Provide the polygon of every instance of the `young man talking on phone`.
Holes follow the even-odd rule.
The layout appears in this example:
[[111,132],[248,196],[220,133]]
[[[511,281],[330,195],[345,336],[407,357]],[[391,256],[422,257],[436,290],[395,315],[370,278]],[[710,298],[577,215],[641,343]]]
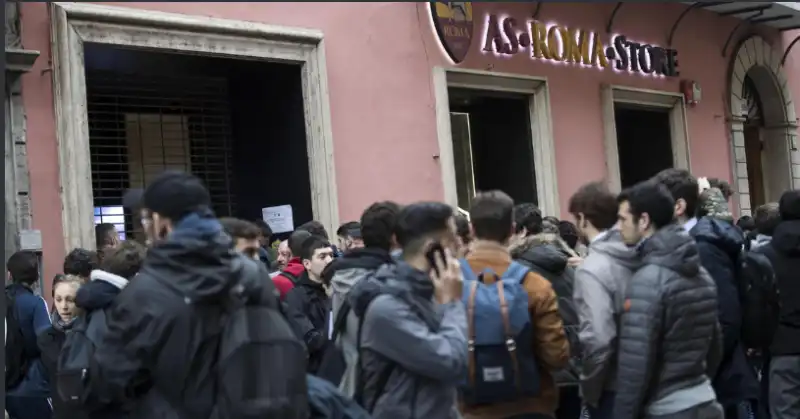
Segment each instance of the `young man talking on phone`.
[[467,358],[466,317],[462,297],[462,277],[459,264],[455,258],[456,232],[452,208],[443,203],[416,203],[404,207],[397,216],[396,238],[402,249],[402,259],[396,264],[383,265],[374,275],[359,282],[350,291],[347,298],[360,323],[359,360],[359,370],[354,399],[376,418],[427,418],[446,419],[459,417],[456,407],[456,385],[466,372]]

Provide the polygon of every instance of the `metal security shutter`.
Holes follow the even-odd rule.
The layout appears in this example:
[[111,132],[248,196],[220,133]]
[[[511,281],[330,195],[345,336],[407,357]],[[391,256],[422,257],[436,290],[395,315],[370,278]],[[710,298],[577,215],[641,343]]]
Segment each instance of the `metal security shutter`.
[[214,212],[220,216],[232,215],[235,210],[231,189],[232,179],[231,169],[232,164],[230,112],[227,82],[224,78],[174,77],[124,74],[102,71],[87,71],[87,94],[95,222],[110,222],[119,226],[122,222],[127,233],[134,227],[130,215],[121,221],[121,199],[126,189],[143,187],[165,169],[176,169],[190,172],[202,179],[210,190]]

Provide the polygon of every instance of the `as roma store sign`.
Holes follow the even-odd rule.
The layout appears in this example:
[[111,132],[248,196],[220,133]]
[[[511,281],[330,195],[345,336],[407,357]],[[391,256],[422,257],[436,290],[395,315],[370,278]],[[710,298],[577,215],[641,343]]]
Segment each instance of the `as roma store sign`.
[[[626,71],[648,75],[657,75],[671,77],[679,76],[677,50],[629,41],[623,34],[612,37],[610,45],[604,45],[598,33],[557,25],[546,25],[540,21],[530,20],[522,24],[512,17],[502,17],[492,14],[487,17],[487,22],[483,40],[482,51],[504,56],[527,54],[531,59],[594,67],[604,69],[611,67],[619,71]],[[460,63],[466,56],[473,43],[474,26],[472,16],[472,7],[470,2],[431,2],[432,16],[441,42],[446,52],[455,63]]]

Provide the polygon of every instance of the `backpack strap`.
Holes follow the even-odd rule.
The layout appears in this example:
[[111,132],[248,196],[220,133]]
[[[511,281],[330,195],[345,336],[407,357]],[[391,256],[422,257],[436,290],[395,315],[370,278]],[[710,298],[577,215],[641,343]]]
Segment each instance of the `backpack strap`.
[[476,371],[475,370],[477,362],[475,352],[476,331],[475,328],[475,303],[479,281],[475,280],[470,282],[468,298],[466,302],[467,314],[468,336],[468,353],[469,357],[468,368],[468,376],[470,385],[474,386],[475,382]]
[[295,275],[285,270],[284,270],[280,272],[280,274],[288,279],[293,283],[291,284],[295,284],[298,282],[299,278]]
[[347,318],[352,308],[346,298],[342,303],[336,316],[333,322],[333,328],[330,341],[335,343],[337,339],[341,332],[345,330]]
[[478,281],[478,277],[472,269],[468,262],[465,258],[459,259],[459,263],[463,278],[464,281]]

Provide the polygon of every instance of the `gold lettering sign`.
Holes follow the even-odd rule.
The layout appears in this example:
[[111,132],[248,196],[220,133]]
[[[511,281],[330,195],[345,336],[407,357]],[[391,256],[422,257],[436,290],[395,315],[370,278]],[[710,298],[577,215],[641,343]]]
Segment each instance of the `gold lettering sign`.
[[599,34],[565,26],[553,25],[547,27],[544,23],[536,21],[530,21],[528,26],[531,42],[531,58],[551,60],[559,62],[577,63],[605,68],[609,65],[605,54],[605,49]]
[[[674,77],[679,76],[677,54],[676,50],[630,41],[623,35],[617,35],[605,45],[600,33],[587,31],[560,25],[549,25],[530,19],[523,25],[513,18],[505,17],[498,19],[497,15],[490,14],[487,21],[484,46],[481,50],[503,55],[513,55],[527,49],[531,58],[591,66],[604,69],[612,66],[617,71],[624,70],[638,73]],[[462,29],[456,27],[444,30],[449,38],[457,38],[470,33],[461,33]]]

